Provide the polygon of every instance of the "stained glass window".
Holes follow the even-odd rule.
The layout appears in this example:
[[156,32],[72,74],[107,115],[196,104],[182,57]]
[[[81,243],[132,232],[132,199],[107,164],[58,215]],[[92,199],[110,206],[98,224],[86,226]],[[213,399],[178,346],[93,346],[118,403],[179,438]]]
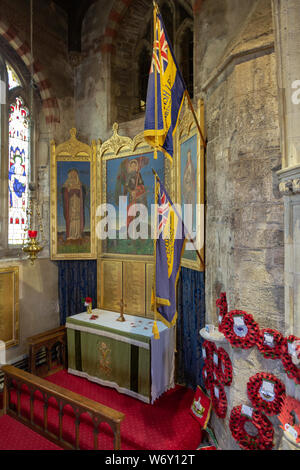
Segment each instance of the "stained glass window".
[[8,77],[8,86],[9,90],[10,90],[16,87],[21,86],[21,82],[18,76],[13,68],[8,64],[6,64],[7,71]]
[[17,97],[13,103],[11,103],[9,113],[9,166],[8,179],[9,195],[8,232],[8,243],[14,245],[23,243],[24,234],[24,230],[26,223],[26,211],[28,204],[28,194],[30,155],[30,120],[29,111],[25,105],[22,97]]

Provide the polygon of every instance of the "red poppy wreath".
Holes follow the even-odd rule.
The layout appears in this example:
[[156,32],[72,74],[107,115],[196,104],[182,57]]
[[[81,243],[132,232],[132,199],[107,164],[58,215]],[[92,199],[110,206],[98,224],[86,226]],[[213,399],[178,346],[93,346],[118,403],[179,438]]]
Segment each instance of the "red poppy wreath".
[[218,321],[218,328],[221,333],[222,331],[222,324],[225,316],[228,312],[228,306],[227,301],[226,294],[227,293],[223,292],[220,294],[220,298],[216,300],[216,305],[219,310],[217,313]]
[[210,391],[211,384],[212,384],[214,380],[212,370],[211,368],[206,362],[202,369],[202,375],[204,383],[205,389],[208,391]]
[[285,371],[289,378],[294,380],[297,384],[300,384],[300,367],[293,363],[292,360],[290,349],[293,344],[295,341],[299,341],[300,339],[293,335],[291,335],[287,338],[284,338],[282,343],[281,358],[282,363]]
[[213,355],[217,350],[217,349],[214,342],[209,341],[205,340],[202,345],[202,356],[206,363],[208,365],[212,367],[213,367]]
[[257,341],[257,346],[259,350],[264,357],[270,359],[277,359],[281,357],[281,353],[283,338],[282,334],[275,330],[268,328],[266,328],[259,331]]
[[252,315],[240,310],[231,310],[225,317],[223,322],[222,331],[226,338],[234,348],[235,347],[246,349],[253,347],[256,343],[259,330],[258,324],[253,319]]
[[283,383],[274,375],[270,373],[257,373],[256,375],[252,376],[247,384],[247,388],[248,396],[251,401],[253,406],[257,409],[263,411],[269,415],[275,415],[279,414],[282,407],[285,396],[285,387]]
[[[240,405],[232,409],[229,422],[229,426],[233,437],[238,443],[241,448],[245,450],[268,450],[272,449],[274,432],[272,424],[266,416],[258,410]],[[254,432],[247,431],[246,427],[247,423],[252,423],[247,425],[249,426],[255,427]],[[247,407],[247,411],[243,410]]]
[[228,386],[230,386],[232,381],[232,366],[231,361],[228,354],[224,349],[220,347],[217,351],[218,357],[218,363],[217,367],[215,364],[215,371],[218,379],[221,384]]
[[215,381],[211,384],[210,391],[210,393],[213,407],[218,417],[223,419],[226,415],[227,411],[227,399],[225,391],[223,385]]

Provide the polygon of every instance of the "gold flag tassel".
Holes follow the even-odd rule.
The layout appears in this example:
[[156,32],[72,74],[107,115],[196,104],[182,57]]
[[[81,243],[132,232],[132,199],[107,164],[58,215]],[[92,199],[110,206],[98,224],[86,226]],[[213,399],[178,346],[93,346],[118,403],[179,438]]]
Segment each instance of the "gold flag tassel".
[[158,328],[156,320],[154,322],[152,331],[154,335],[154,339],[160,339],[160,337]]

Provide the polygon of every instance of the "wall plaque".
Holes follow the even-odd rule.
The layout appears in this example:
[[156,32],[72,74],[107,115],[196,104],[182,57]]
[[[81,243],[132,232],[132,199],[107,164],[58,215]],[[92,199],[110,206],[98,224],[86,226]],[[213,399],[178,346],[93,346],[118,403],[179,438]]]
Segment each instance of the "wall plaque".
[[0,340],[4,342],[7,349],[18,344],[19,342],[19,268],[17,267],[0,268]]
[[100,292],[98,291],[98,306],[103,309],[113,311],[120,312],[120,302],[122,298],[122,261],[105,260],[101,260],[98,264],[98,281],[100,285]]
[[124,295],[125,309],[125,313],[136,315],[145,316],[145,264],[142,262],[130,261],[126,261],[123,266],[124,274],[124,283],[123,287]]

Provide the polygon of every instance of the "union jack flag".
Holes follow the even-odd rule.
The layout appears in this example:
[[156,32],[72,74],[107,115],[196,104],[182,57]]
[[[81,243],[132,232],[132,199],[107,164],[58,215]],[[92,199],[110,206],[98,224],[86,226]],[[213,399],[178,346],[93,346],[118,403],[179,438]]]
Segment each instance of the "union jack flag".
[[[176,288],[180,266],[181,257],[183,250],[186,237],[185,227],[183,222],[168,194],[163,184],[156,174],[156,187],[157,189],[155,201],[158,205],[158,210],[157,231],[159,231],[160,235],[155,238],[155,282],[153,287],[152,302],[156,316],[169,327],[175,323],[177,315],[176,302]],[[165,227],[170,229],[168,233],[161,233]]]
[[170,205],[168,200],[167,199],[165,192],[161,193],[163,194],[160,193],[160,203],[158,207],[159,222],[158,227],[158,236],[162,233],[167,222],[170,209]]
[[157,27],[156,33],[157,37],[155,41],[154,40],[154,45],[150,73],[154,73],[154,66],[156,67],[157,73],[160,73],[161,69],[160,64],[160,59],[159,61],[160,55],[162,61],[163,67],[163,71],[165,71],[168,65],[168,42],[167,42],[163,26],[162,25],[160,19],[158,19],[160,26],[160,39],[158,42],[158,29]]
[[156,25],[153,49],[152,61],[150,69],[148,84],[144,130],[144,136],[146,141],[155,149],[154,157],[155,159],[159,149],[171,162],[173,161],[174,145],[173,139],[178,123],[181,109],[186,91],[186,86],[178,66],[160,12],[155,17],[155,25]]

